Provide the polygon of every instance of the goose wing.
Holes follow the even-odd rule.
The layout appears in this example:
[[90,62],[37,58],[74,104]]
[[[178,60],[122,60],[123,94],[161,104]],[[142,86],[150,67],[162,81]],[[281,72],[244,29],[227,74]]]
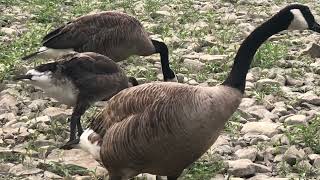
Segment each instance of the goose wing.
[[121,86],[122,89],[128,86],[128,81],[124,73],[117,64],[107,57],[96,53],[90,52],[84,53],[78,53],[70,59],[64,61],[60,61],[60,66],[64,74],[71,79],[78,88],[84,91],[89,92],[93,92],[99,90],[99,92],[109,87],[109,89]]
[[126,89],[120,92],[111,99],[108,102],[105,108],[91,123],[90,128],[103,137],[108,129],[115,125],[128,122],[133,126],[132,129],[135,129],[140,126],[149,127],[157,129],[165,128],[166,131],[171,131],[172,128],[176,128],[171,124],[178,123],[170,120],[177,119],[176,109],[179,108],[180,113],[188,108],[177,105],[181,101],[188,101],[191,97],[190,93],[183,93],[186,91],[194,91],[194,88],[185,88],[186,85],[174,83],[166,83],[152,83],[144,84]]
[[83,16],[60,27],[54,30],[47,35],[43,39],[43,45],[50,48],[59,49],[63,49],[74,48],[72,49],[91,48],[89,47],[83,47],[84,45],[89,46],[94,46],[96,43],[98,47],[98,44],[103,40],[117,40],[119,41],[125,38],[130,38],[130,34],[137,29],[143,28],[139,21],[132,17],[122,13],[112,12],[101,12],[103,13],[92,14]]

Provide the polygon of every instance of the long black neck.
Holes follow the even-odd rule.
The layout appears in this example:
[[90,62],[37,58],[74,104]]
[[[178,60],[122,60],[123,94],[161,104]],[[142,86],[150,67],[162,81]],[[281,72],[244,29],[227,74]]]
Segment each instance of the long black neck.
[[154,40],[152,40],[152,42],[155,48],[156,53],[160,53],[160,57],[161,61],[162,70],[164,78],[164,81],[167,81],[175,78],[175,74],[174,73],[171,69],[169,63],[169,54],[168,49],[165,43]]
[[240,47],[236,55],[232,69],[227,78],[222,84],[223,85],[231,87],[238,89],[243,93],[245,88],[246,78],[249,69],[254,56],[257,50],[261,45],[263,43],[270,37],[275,34],[279,33],[279,32],[284,30],[288,27],[292,17],[288,16],[283,16],[277,15],[272,18],[264,23],[253,31],[244,41]]

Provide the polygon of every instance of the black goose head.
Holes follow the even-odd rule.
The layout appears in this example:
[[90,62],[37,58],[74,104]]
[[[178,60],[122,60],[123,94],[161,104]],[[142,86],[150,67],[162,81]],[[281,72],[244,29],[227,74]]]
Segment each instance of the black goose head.
[[308,6],[303,5],[299,4],[293,4],[287,6],[278,12],[273,18],[276,18],[288,23],[283,23],[287,25],[286,29],[289,30],[307,30],[307,29],[320,33],[320,25],[316,22],[314,17]]

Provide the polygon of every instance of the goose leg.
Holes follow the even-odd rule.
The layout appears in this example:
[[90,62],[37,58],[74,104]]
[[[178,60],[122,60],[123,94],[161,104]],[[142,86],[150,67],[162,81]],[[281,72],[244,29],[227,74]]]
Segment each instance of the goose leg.
[[[79,138],[77,138],[76,137],[76,132],[78,128],[78,136],[81,137],[80,136],[83,132],[83,130],[81,124],[81,120],[80,122],[81,117],[89,107],[89,103],[86,103],[88,102],[82,100],[82,102],[78,101],[76,105],[72,114],[70,122],[70,138],[68,142],[60,148],[63,149],[69,149],[73,148],[74,145],[79,143]],[[77,98],[80,99],[82,98]]]

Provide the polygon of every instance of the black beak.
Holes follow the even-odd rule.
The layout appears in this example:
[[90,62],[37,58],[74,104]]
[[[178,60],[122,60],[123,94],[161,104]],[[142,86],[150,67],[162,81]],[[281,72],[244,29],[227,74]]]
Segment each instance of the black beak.
[[14,76],[13,79],[14,80],[16,81],[26,79],[32,80],[30,79],[34,76],[32,75],[16,75],[18,76]]
[[315,21],[313,25],[310,29],[316,32],[320,33],[320,25],[317,23]]

